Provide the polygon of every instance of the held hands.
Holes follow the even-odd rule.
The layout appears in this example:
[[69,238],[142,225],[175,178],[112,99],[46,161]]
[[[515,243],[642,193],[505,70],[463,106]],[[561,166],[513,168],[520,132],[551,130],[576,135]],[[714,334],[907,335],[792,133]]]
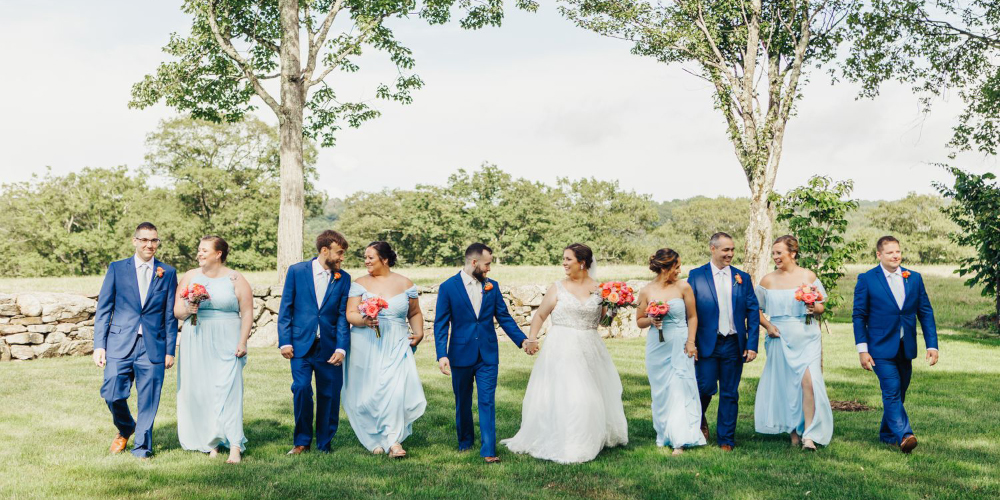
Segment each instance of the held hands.
[[451,372],[450,363],[447,357],[442,357],[439,361],[439,368],[441,372],[445,375],[450,376]]
[[175,362],[175,357],[170,355],[165,355],[165,369],[169,369],[173,367]]
[[[861,352],[863,353],[859,353],[860,363],[865,370],[872,371],[875,364],[870,354],[866,352]],[[936,355],[935,358],[936,361]]]
[[366,317],[364,319],[364,324],[368,327],[374,329],[378,326],[379,322],[377,317],[374,318]]
[[750,350],[746,350],[743,354],[746,363],[750,363],[751,362],[756,358],[758,352]]
[[235,355],[237,358],[241,358],[245,356],[247,353],[247,348],[246,343],[240,343],[237,347],[236,352],[235,350]]
[[658,330],[662,330],[662,317],[656,316],[652,316],[654,317],[650,317],[652,325],[656,327]]
[[286,359],[292,359],[294,356],[294,352],[293,347],[289,345],[290,346],[283,347],[280,352],[282,356]]
[[537,339],[527,339],[522,343],[522,347],[526,354],[533,355],[538,352],[540,348],[539,343]]
[[934,366],[938,361],[939,354],[937,349],[929,349],[926,353],[926,358],[929,363],[929,366]]
[[94,349],[93,355],[93,360],[96,366],[100,368],[105,367],[106,363],[106,350],[102,348]]
[[684,347],[684,352],[689,358],[693,357],[696,362],[698,358],[696,343],[693,341],[687,341]]
[[774,325],[772,324],[766,328],[767,332],[767,335],[772,338],[776,338],[780,337],[780,332],[778,328]]
[[340,366],[343,362],[345,358],[344,354],[340,352],[335,352],[327,362],[327,363],[331,364],[335,366]]
[[189,301],[186,301],[186,305],[187,311],[189,315],[194,315],[198,313],[199,305],[198,303],[193,303]]

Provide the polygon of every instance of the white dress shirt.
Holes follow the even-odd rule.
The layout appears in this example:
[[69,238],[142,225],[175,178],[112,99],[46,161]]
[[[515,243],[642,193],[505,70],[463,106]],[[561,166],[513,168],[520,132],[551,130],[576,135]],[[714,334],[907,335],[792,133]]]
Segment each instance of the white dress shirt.
[[480,312],[483,294],[483,287],[484,285],[475,278],[462,270],[460,273],[467,293],[474,310],[476,316],[478,317]]
[[[321,307],[328,288],[331,284],[331,270],[325,269],[317,258],[312,261],[312,273],[314,284],[315,293],[317,300],[317,308]],[[319,339],[321,335],[320,331],[320,327],[318,324],[315,338]],[[334,351],[346,355],[346,350],[339,348]],[[280,348],[289,347],[291,345],[285,345]]]
[[[153,258],[147,261],[143,261],[138,254],[135,254],[133,259],[136,270],[137,282],[137,286],[139,287],[141,306],[144,306],[146,301],[148,298],[148,290],[152,281],[154,271],[153,266]],[[141,289],[143,288],[142,282],[145,271],[146,275],[146,287],[147,291],[144,297]],[[137,333],[140,337],[143,333],[142,330],[141,321]]]
[[732,289],[732,280],[733,282],[731,267],[727,266],[721,269],[717,268],[714,264],[710,262],[713,277],[713,281],[716,289],[719,307],[719,328],[718,332],[720,335],[727,336],[735,333],[735,326],[733,318]]
[[[896,301],[898,307],[902,309],[905,299],[905,285],[901,267],[898,267],[893,273],[880,264],[880,266],[889,285],[891,291]],[[857,349],[859,353],[868,353],[868,344],[865,342],[857,344]],[[901,321],[900,328],[900,339],[902,339],[904,334],[903,326]],[[933,348],[928,348],[928,350],[937,350]]]

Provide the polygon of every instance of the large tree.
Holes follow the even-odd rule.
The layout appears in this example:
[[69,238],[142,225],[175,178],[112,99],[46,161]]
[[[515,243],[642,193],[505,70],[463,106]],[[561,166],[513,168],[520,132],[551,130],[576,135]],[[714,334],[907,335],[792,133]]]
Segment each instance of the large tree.
[[[408,104],[412,91],[423,83],[412,71],[415,63],[410,50],[398,40],[389,25],[396,19],[419,17],[435,25],[449,21],[454,6],[462,10],[461,27],[474,29],[502,23],[504,0],[260,0],[186,0],[182,9],[192,17],[191,33],[185,38],[174,33],[164,50],[173,59],[160,65],[156,73],[133,86],[131,107],[147,107],[161,100],[197,118],[213,121],[237,121],[256,108],[254,97],[261,99],[279,121],[281,192],[278,237],[278,280],[283,281],[287,267],[302,258],[304,199],[303,136],[319,140],[323,146],[333,146],[336,132],[345,124],[356,127],[380,113],[365,102],[341,102],[329,81],[333,71],[354,72],[360,69],[355,59],[366,46],[385,53],[398,70],[398,77],[393,83],[378,85],[375,96]],[[536,10],[536,0],[516,0],[518,8]],[[278,80],[278,98],[265,82],[270,79]]]
[[756,281],[764,274],[770,249],[774,214],[772,195],[787,125],[801,92],[800,84],[807,68],[828,62],[835,57],[845,17],[856,10],[858,2],[851,0],[679,0],[668,2],[657,0],[561,0],[563,14],[578,25],[606,36],[628,40],[634,43],[632,53],[653,57],[662,62],[690,62],[697,66],[696,74],[713,85],[716,106],[725,118],[726,130],[751,191],[750,220],[746,230],[744,265]]

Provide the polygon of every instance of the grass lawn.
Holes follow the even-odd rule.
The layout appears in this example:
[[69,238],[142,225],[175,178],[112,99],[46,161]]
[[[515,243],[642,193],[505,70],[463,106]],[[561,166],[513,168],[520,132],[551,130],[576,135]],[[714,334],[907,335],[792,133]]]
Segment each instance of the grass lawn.
[[[644,366],[644,340],[611,340],[607,342],[622,378],[631,439],[627,446],[604,451],[592,463],[562,466],[501,450],[502,464],[486,467],[476,453],[457,454],[451,381],[437,372],[430,344],[421,345],[417,357],[429,407],[405,444],[411,455],[401,462],[369,455],[357,442],[345,417],[335,439],[333,453],[285,457],[291,442],[292,412],[289,365],[274,349],[252,349],[246,369],[245,426],[249,442],[244,464],[233,466],[179,448],[176,430],[175,370],[169,370],[155,429],[156,457],[143,463],[126,454],[108,457],[106,451],[114,432],[107,408],[98,395],[102,372],[83,357],[0,364],[0,497],[7,498],[385,498],[595,498],[606,499],[698,497],[757,498],[997,498],[1000,494],[1000,376],[1000,340],[974,337],[967,333],[942,332],[940,365],[932,368],[917,360],[907,408],[921,445],[909,456],[879,444],[877,434],[881,404],[875,376],[858,368],[849,324],[833,324],[833,333],[825,337],[825,375],[831,400],[857,400],[876,409],[870,412],[836,413],[832,445],[812,455],[789,447],[786,437],[756,435],[753,431],[753,398],[764,358],[747,365],[742,386],[736,453],[725,454],[714,447],[697,448],[677,458],[655,446],[650,416],[650,396]],[[497,421],[499,438],[512,437],[520,423],[520,406],[534,358],[525,357],[509,343],[503,343]]]

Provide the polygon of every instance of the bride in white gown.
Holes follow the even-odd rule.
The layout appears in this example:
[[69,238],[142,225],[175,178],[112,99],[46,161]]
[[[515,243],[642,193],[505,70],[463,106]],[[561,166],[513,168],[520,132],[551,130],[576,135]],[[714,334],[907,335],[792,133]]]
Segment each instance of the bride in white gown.
[[628,440],[627,423],[623,409],[621,380],[597,329],[602,310],[598,284],[587,272],[593,262],[593,252],[583,244],[573,244],[565,249],[563,262],[568,278],[551,286],[532,321],[528,342],[535,342],[544,321],[551,313],[552,325],[546,336],[545,344],[532,370],[523,402],[521,427],[514,437],[502,441],[511,451],[561,463],[577,463],[593,460],[603,448],[626,444]]

